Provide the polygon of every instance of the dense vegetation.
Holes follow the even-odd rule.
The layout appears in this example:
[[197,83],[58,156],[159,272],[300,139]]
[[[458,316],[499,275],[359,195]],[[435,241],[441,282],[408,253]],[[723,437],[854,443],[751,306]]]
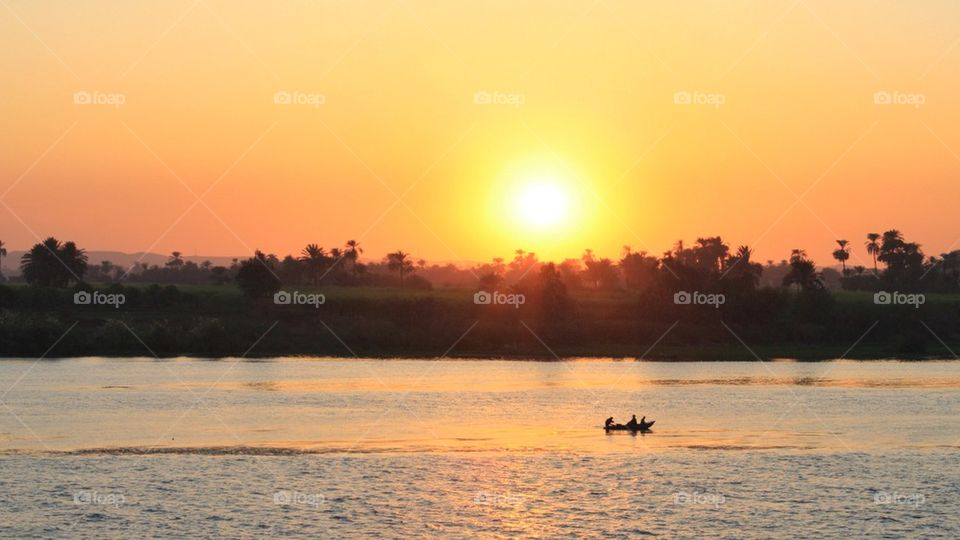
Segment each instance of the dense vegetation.
[[[24,283],[0,286],[0,348],[5,356],[131,355],[273,355],[290,354],[398,356],[644,356],[648,358],[715,358],[794,357],[801,358],[952,357],[960,338],[959,252],[926,259],[917,244],[906,242],[897,230],[867,237],[867,252],[877,263],[870,271],[846,267],[850,246],[844,240],[834,254],[843,268],[833,280],[846,291],[825,287],[831,279],[798,248],[782,263],[757,264],[747,246],[732,250],[718,237],[699,238],[691,247],[680,244],[660,257],[625,249],[619,262],[597,257],[588,251],[579,259],[553,263],[539,261],[534,254],[519,251],[511,261],[497,260],[468,269],[431,267],[403,252],[390,253],[381,263],[360,264],[357,242],[330,253],[315,245],[306,246],[300,256],[279,258],[261,253],[222,269],[183,261],[176,252],[164,268],[116,269],[103,273],[87,268],[86,255],[72,243],[50,239],[33,247],[21,261]],[[276,304],[272,295],[280,289],[326,295],[322,305]],[[925,293],[923,302],[903,305],[875,302],[873,291]],[[78,290],[123,296],[122,305],[75,304]],[[521,295],[522,304],[474,303],[477,290]],[[162,285],[142,283],[148,273],[164,274],[168,282],[193,283],[205,275],[205,284]],[[678,300],[678,293],[723,299],[712,304]],[[445,271],[451,282],[433,283],[424,277],[432,271]],[[443,286],[461,279],[464,272],[472,277],[466,286]]]

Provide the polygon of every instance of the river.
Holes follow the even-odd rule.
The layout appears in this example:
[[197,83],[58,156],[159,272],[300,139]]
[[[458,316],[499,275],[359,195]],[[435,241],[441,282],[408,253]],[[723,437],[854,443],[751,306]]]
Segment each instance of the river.
[[[742,537],[801,536],[851,537],[960,536],[960,362],[645,362],[592,359],[557,362],[461,360],[220,359],[82,358],[0,361],[0,535],[13,537],[168,536],[216,537],[305,536],[336,537],[637,537],[651,535]],[[650,434],[606,433],[600,427],[608,415],[622,422],[635,413],[657,421]]]

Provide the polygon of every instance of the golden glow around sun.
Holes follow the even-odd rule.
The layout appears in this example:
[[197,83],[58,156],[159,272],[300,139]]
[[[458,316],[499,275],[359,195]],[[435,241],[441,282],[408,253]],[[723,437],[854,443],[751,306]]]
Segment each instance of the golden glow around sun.
[[517,194],[515,211],[518,219],[527,226],[535,228],[547,228],[558,225],[570,217],[570,196],[557,182],[550,179],[536,179],[521,186]]
[[[590,178],[577,161],[560,161],[556,156],[533,153],[502,164],[500,170],[491,175],[492,182],[485,186],[487,207],[484,234],[491,244],[498,247],[497,256],[519,249],[536,253],[539,259],[558,262],[592,245],[590,239],[598,232],[596,218],[598,208],[588,183]],[[499,246],[510,246],[507,250]]]

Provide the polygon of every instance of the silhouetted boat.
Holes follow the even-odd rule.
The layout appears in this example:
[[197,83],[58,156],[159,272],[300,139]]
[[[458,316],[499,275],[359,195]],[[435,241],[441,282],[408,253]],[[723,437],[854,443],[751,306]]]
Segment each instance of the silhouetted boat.
[[622,424],[615,424],[604,428],[606,432],[613,431],[619,431],[642,432],[649,432],[651,427],[654,425],[655,421],[650,421],[648,422],[640,422],[636,427],[632,427]]

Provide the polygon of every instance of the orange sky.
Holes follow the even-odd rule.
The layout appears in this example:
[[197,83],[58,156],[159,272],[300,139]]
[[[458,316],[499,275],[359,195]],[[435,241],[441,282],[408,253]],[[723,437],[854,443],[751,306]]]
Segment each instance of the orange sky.
[[[851,264],[868,264],[862,245],[865,233],[897,227],[932,254],[960,248],[960,104],[960,7],[948,2],[812,1],[649,3],[626,1],[439,2],[418,0],[335,2],[295,0],[264,3],[224,1],[44,2],[5,0],[0,7],[0,89],[0,238],[12,249],[25,249],[40,236],[55,235],[89,249],[236,255],[258,248],[285,255],[312,241],[330,247],[355,237],[373,257],[400,248],[429,260],[483,260],[521,248],[552,258],[579,255],[586,247],[612,257],[626,244],[660,254],[677,240],[719,234],[732,244],[751,244],[760,260],[785,258],[798,246],[826,265],[836,237],[853,241]],[[562,187],[571,202],[569,219],[562,226],[533,229],[514,213],[517,186],[544,179]],[[110,103],[75,104],[76,91]],[[302,103],[275,104],[278,90]]]

